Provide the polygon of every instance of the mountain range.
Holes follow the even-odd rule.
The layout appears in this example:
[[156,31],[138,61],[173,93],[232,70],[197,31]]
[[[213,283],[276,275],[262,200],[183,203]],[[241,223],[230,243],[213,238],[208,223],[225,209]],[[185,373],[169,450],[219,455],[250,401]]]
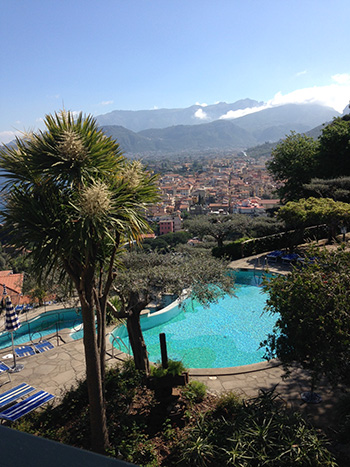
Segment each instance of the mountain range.
[[97,122],[109,136],[116,138],[124,152],[128,154],[153,153],[177,153],[185,151],[238,150],[246,149],[267,142],[274,142],[284,137],[292,131],[303,133],[307,132],[322,124],[330,121],[340,115],[332,108],[317,104],[287,104],[268,108],[264,103],[245,98],[232,104],[222,102],[208,106],[195,105],[184,109],[161,109],[130,111],[118,110],[96,117]]

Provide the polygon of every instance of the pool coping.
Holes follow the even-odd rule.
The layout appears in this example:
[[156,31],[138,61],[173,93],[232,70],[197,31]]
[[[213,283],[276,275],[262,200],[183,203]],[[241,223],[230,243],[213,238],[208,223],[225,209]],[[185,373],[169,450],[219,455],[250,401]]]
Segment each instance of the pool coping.
[[267,362],[262,362],[245,365],[238,366],[234,367],[212,368],[190,368],[189,372],[191,376],[217,376],[236,375],[257,372],[281,366],[282,364],[278,359],[274,359]]

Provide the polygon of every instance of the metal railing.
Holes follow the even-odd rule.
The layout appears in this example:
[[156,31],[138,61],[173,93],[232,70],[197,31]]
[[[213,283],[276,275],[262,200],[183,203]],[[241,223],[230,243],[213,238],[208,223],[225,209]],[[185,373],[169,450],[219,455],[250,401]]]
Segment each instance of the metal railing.
[[107,333],[106,336],[112,336],[111,342],[112,346],[112,350],[110,354],[107,350],[106,353],[113,358],[115,358],[114,353],[114,351],[116,347],[114,344],[115,342],[117,345],[118,349],[122,352],[130,354],[130,346],[127,346],[127,345],[123,340],[121,337],[117,336],[114,335],[113,332],[109,332],[111,333]]

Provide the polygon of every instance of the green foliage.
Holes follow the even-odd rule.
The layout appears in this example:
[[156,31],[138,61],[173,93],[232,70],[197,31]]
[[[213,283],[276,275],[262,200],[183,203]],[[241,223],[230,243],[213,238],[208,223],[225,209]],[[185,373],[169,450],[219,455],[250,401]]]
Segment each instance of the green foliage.
[[[116,296],[111,296],[113,297],[109,297],[109,299],[106,312],[106,324],[109,325],[113,323],[117,324],[115,325],[121,325],[125,323],[121,320],[117,320],[119,319],[115,316],[115,310],[120,311],[121,307],[121,303],[120,298]],[[112,305],[112,307],[110,306],[108,305]]]
[[275,234],[283,231],[284,227],[284,223],[274,217],[259,216],[253,218],[249,220],[248,229],[249,236],[255,238],[262,237]]
[[249,239],[244,238],[228,244],[221,248],[215,248],[211,251],[215,257],[226,257],[234,260],[278,249],[291,249],[299,244],[321,239],[326,237],[330,230],[325,226],[317,226],[315,227],[308,227],[304,229],[286,231],[281,233],[271,235],[259,238]]
[[[334,385],[344,382],[349,381],[350,367],[350,297],[348,292],[350,285],[350,254],[341,250],[331,253],[317,251],[317,259],[306,263],[302,270],[292,270],[290,274],[273,278],[270,282],[265,285],[265,290],[269,295],[266,308],[267,312],[279,314],[274,331],[263,344],[266,348],[266,357],[271,358],[277,356],[283,363],[286,370],[296,362],[312,372],[312,383],[316,382],[320,376],[325,374]],[[309,254],[315,256],[315,252]]]
[[332,123],[323,128],[322,133],[319,139],[319,143],[320,147],[317,159],[321,178],[333,178],[337,177],[350,176],[350,121],[346,118],[340,117],[334,119]]
[[335,414],[337,418],[337,437],[341,443],[350,443],[350,392],[346,392],[346,393],[342,395],[336,403],[335,410]]
[[326,224],[329,228],[329,240],[336,235],[336,230],[339,225],[350,225],[350,204],[338,201],[328,198],[312,198],[302,199],[296,202],[289,202],[284,206],[281,207],[278,213],[278,217],[286,223],[287,227],[291,226],[302,229],[307,226]]
[[243,257],[244,256],[243,251],[243,243],[249,238],[243,237],[222,247],[217,247],[213,248],[212,253],[214,257],[222,258],[223,257],[227,257],[231,259],[238,259]]
[[345,177],[340,177],[329,179],[313,178],[309,184],[304,185],[306,192],[306,197],[312,197],[331,198],[336,201],[340,201],[348,203],[350,202],[350,176]]
[[163,377],[167,375],[176,376],[182,375],[183,373],[187,371],[187,370],[182,361],[178,361],[169,359],[168,362],[168,368],[164,368],[160,365],[152,366],[150,372],[151,376],[158,378],[159,378]]
[[194,380],[188,383],[182,390],[182,395],[191,403],[197,403],[202,401],[205,397],[207,390],[207,389],[204,383]]
[[[333,122],[323,128],[320,136],[317,141],[302,135],[293,132],[280,143],[276,147],[272,152],[272,160],[266,165],[269,171],[277,182],[281,184],[278,193],[283,202],[293,201],[310,196],[318,196],[328,197],[347,202],[349,198],[349,189],[338,183],[338,177],[350,177],[350,122],[347,116],[333,119]],[[327,179],[324,184],[320,179]],[[316,177],[317,181],[312,181]],[[334,183],[331,179],[335,179]]]
[[291,201],[296,200],[304,196],[305,191],[303,185],[309,182],[315,175],[315,170],[317,165],[316,158],[318,143],[305,135],[298,134],[292,131],[281,143],[277,144],[276,148],[272,152],[272,159],[267,165],[268,170],[276,181],[283,184],[277,190],[280,198],[284,201]]
[[215,410],[215,414],[217,417],[220,416],[231,417],[237,413],[241,409],[243,402],[242,398],[234,392],[230,391],[223,394],[219,396],[216,405]]
[[[6,204],[2,212],[6,227],[5,231],[16,248],[27,248],[30,252],[32,271],[39,280],[57,270],[61,278],[68,277],[75,288],[81,303],[84,328],[84,339],[91,411],[92,448],[96,451],[104,452],[108,444],[105,416],[105,405],[103,389],[105,348],[105,318],[107,297],[111,287],[118,249],[126,241],[139,241],[144,233],[150,231],[145,215],[145,205],[158,199],[156,177],[148,172],[139,161],[129,161],[122,155],[118,143],[105,135],[91,116],[75,115],[71,112],[62,111],[45,117],[45,130],[16,139],[16,144],[0,148],[0,172],[6,179],[4,187]],[[97,336],[92,322],[97,317]]]
[[[233,285],[232,278],[227,277],[227,261],[213,258],[209,252],[199,252],[194,249],[190,249],[183,253],[162,255],[157,253],[133,252],[126,254],[123,260],[125,268],[118,273],[118,280],[115,287],[116,293],[122,298],[122,302],[127,305],[133,295],[137,294],[138,302],[147,304],[152,299],[157,300],[164,293],[171,293],[177,296],[181,295],[184,289],[192,289],[192,295],[202,303],[208,303],[227,293],[232,293]],[[208,283],[213,284],[216,288],[209,288]]]
[[191,237],[190,233],[186,231],[180,231],[178,232],[165,234],[159,237],[152,239],[144,239],[142,247],[147,250],[157,251],[161,253],[166,253],[171,251],[177,247],[177,246],[182,244],[186,244]]
[[216,216],[197,216],[194,218],[186,221],[185,226],[193,235],[197,236],[201,239],[206,236],[212,236],[217,242],[218,247],[222,247],[224,239],[239,237],[246,232],[248,225],[248,220],[246,216],[239,214],[234,215]]
[[[300,415],[289,410],[281,403],[273,391],[263,392],[256,398],[245,402],[233,393],[225,394],[218,398],[216,403],[210,398],[212,408],[205,413],[202,412],[204,406],[197,407],[195,402],[185,407],[190,416],[175,419],[168,413],[169,400],[163,407],[149,394],[149,390],[142,386],[143,373],[136,371],[131,359],[121,367],[108,370],[106,374],[106,396],[110,442],[109,454],[141,466],[215,466],[220,465],[290,467],[291,465],[302,466],[336,467],[332,457],[325,447],[325,443]],[[67,392],[59,405],[48,407],[41,412],[34,412],[16,425],[16,429],[89,450],[90,441],[87,429],[88,423],[87,411],[88,403],[86,382],[80,382],[77,387]],[[190,385],[196,394],[201,386],[193,381]]]
[[277,396],[272,392],[263,392],[259,397],[248,402],[235,404],[237,398],[233,398],[233,404],[226,404],[231,410],[222,411],[222,407],[197,419],[195,424],[187,432],[187,437],[182,437],[175,448],[177,453],[178,465],[185,466],[189,465],[204,466],[231,465],[246,467],[267,465],[276,467],[305,466],[333,467],[337,465],[331,455],[327,450],[324,442],[318,438],[316,431],[309,427],[300,415],[285,408],[277,400]]

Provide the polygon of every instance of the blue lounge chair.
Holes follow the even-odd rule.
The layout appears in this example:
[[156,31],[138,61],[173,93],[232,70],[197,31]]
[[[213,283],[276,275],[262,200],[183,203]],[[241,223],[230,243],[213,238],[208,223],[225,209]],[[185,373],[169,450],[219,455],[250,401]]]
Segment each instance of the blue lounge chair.
[[0,395],[0,408],[2,408],[12,403],[34,391],[36,391],[34,387],[30,386],[26,383],[23,383],[11,389]]
[[[8,382],[11,382],[10,371],[9,373],[10,368],[5,364],[6,363],[0,362],[0,375],[4,373],[8,376]],[[4,384],[6,383],[3,383],[0,385]]]
[[54,348],[54,346],[51,342],[47,341],[41,341],[33,345],[37,353],[42,353],[48,350],[50,350]]
[[23,345],[25,346],[16,347],[15,350],[16,356],[20,358],[23,357],[34,355],[35,355],[36,352],[35,351],[32,347],[28,345]]
[[5,410],[0,413],[0,419],[14,422],[20,418],[53,399],[55,396],[42,390],[19,402]]
[[282,257],[282,262],[286,263],[290,263],[296,261],[297,261],[300,256],[299,255],[295,253],[290,253],[292,254],[288,254]]
[[274,250],[276,251],[273,251],[266,256],[268,260],[276,262],[282,255],[283,257],[283,252],[279,250]]

